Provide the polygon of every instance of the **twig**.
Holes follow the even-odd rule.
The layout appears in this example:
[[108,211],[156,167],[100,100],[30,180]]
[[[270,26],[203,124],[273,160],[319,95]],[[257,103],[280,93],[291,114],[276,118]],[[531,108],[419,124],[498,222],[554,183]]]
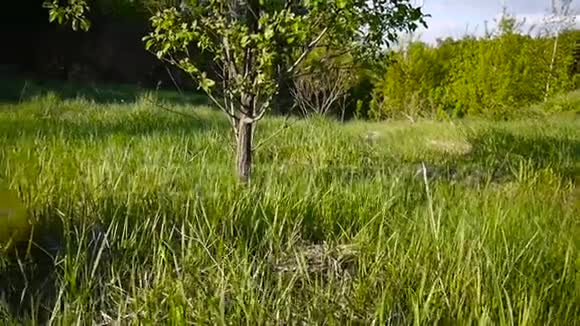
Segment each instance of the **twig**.
[[290,124],[289,125],[288,121],[291,115],[292,110],[296,107],[295,103],[288,112],[286,116],[284,121],[284,125],[276,131],[272,133],[272,134],[261,141],[255,146],[254,146],[253,150],[257,150],[258,149],[277,136],[285,130],[295,124],[297,120]]
[[146,98],[147,101],[151,103],[151,104],[169,112],[180,115],[190,118],[199,119],[197,120],[202,120],[202,118],[198,115],[194,113],[188,113],[173,109],[162,104],[158,102],[152,100],[148,98]]
[[294,63],[287,71],[287,73],[292,73],[305,58],[311,51],[322,38],[326,33],[328,31],[328,27],[325,27],[317,37],[308,45],[306,49]]
[[173,75],[168,67],[164,65],[164,66],[174,85],[180,94],[181,95],[183,96],[183,92],[182,90],[177,83],[173,76]]
[[28,85],[28,80],[26,80],[20,93],[19,102],[21,103],[24,97],[24,95]]

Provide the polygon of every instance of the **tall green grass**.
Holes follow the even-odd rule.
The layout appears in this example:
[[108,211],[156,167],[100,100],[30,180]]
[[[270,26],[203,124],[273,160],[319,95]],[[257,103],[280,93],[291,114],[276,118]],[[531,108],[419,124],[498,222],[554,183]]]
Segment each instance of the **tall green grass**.
[[8,324],[49,322],[55,325],[86,324],[152,325],[217,324],[417,324],[575,325],[580,323],[580,199],[577,187],[580,155],[580,121],[571,119],[494,123],[482,121],[402,123],[337,123],[326,120],[267,119],[259,127],[255,174],[250,187],[236,184],[227,121],[210,109],[172,106],[173,110],[196,113],[191,117],[161,110],[143,99],[133,104],[99,104],[86,100],[62,100],[47,96],[18,104],[0,105],[0,181],[20,194],[34,220],[34,246],[25,254],[5,253],[0,266],[0,317]]

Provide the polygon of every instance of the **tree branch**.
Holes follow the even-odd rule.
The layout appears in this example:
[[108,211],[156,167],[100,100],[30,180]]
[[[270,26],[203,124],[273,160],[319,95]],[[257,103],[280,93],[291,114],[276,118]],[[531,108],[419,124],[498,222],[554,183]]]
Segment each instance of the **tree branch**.
[[328,27],[325,27],[317,37],[308,45],[306,49],[293,64],[287,71],[287,73],[292,73],[300,64],[312,50],[316,45],[322,38],[326,33],[328,31]]

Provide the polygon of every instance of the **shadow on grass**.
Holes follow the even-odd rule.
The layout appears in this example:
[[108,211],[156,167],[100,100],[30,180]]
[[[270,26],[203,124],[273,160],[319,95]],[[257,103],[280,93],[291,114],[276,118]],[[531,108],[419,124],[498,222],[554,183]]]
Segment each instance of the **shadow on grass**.
[[529,172],[534,172],[545,169],[549,169],[555,174],[566,180],[574,180],[580,174],[580,139],[567,136],[558,137],[550,135],[537,135],[523,136],[504,131],[495,130],[469,137],[468,141],[472,144],[473,148],[470,154],[464,158],[460,159],[457,163],[467,165],[475,165],[492,172],[491,176],[495,178],[507,175]]
[[488,183],[500,183],[509,182],[519,178],[527,178],[537,176],[538,172],[542,170],[550,172],[551,176],[565,182],[577,182],[580,175],[580,141],[571,137],[559,137],[544,135],[523,136],[504,131],[494,130],[485,133],[470,135],[467,140],[473,148],[467,155],[445,157],[443,161],[429,165],[430,177],[436,180],[466,182],[470,185],[480,185]]
[[[10,79],[0,78],[0,102],[15,103],[23,102],[48,93],[52,93],[57,95],[63,99],[75,99],[79,97],[94,101],[100,104],[123,103],[133,103],[143,95],[154,90],[142,89],[138,87],[129,85],[84,85],[53,81],[45,81],[18,79]],[[158,97],[165,102],[177,105],[204,105],[208,104],[207,97],[201,93],[185,92],[181,94],[175,91],[163,90],[158,90]]]
[[125,136],[170,135],[192,135],[205,132],[216,131],[226,134],[229,130],[230,126],[226,120],[213,117],[208,117],[195,114],[195,111],[183,111],[184,115],[154,109],[142,112],[131,111],[116,113],[115,119],[103,120],[80,119],[76,121],[62,118],[58,115],[54,116],[17,119],[12,120],[0,129],[0,138],[4,137],[8,143],[29,137],[33,138],[49,136],[55,136],[70,140],[77,140],[90,139],[96,141],[102,140],[114,135]]
[[0,304],[0,313],[4,309],[17,324],[32,322],[43,325],[49,322],[52,313],[65,308],[58,305],[63,293],[88,296],[92,304],[102,306],[107,304],[101,300],[104,279],[107,279],[107,269],[111,260],[111,248],[106,236],[106,231],[101,224],[95,223],[88,225],[73,220],[67,229],[53,209],[45,209],[35,226],[29,241],[21,242],[1,255],[3,264],[0,268],[0,290],[3,300]]
[[422,163],[426,167],[425,171],[429,180],[445,182],[465,183],[471,186],[498,183],[510,182],[520,177],[524,178],[534,176],[540,171],[549,172],[554,177],[563,181],[579,182],[580,174],[580,138],[573,135],[547,135],[543,134],[521,135],[507,131],[495,129],[468,135],[466,140],[470,145],[470,151],[460,154],[451,154],[443,152],[427,152],[417,157],[410,159],[399,153],[390,153],[366,157],[364,152],[360,153],[361,161],[356,165],[346,165],[342,162],[338,162],[322,170],[317,177],[327,182],[334,180],[340,180],[346,184],[367,179],[372,179],[378,174],[389,175],[414,176],[422,181],[423,177]]
[[32,236],[32,240],[19,243],[2,254],[1,258],[3,263],[0,269],[0,293],[3,298],[3,308],[13,318],[21,321],[26,320],[33,320],[41,324],[47,323],[58,296],[59,274],[57,264],[57,256],[62,253],[63,248],[62,233],[62,226],[56,226],[52,223],[38,223]]

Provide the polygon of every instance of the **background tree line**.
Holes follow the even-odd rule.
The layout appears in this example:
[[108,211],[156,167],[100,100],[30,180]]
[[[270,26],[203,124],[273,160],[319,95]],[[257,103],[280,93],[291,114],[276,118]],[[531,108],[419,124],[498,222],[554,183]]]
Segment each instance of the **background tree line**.
[[[417,41],[411,42],[404,47],[389,52],[376,62],[354,63],[349,54],[333,53],[329,56],[328,49],[321,47],[310,53],[299,74],[281,81],[280,93],[276,96],[274,109],[279,113],[287,113],[290,108],[297,114],[332,114],[343,119],[356,117],[380,120],[389,118],[416,117],[444,118],[480,115],[499,118],[507,118],[520,115],[531,105],[578,88],[578,72],[580,31],[569,29],[558,35],[522,33],[521,22],[506,14],[495,29],[488,31],[482,39],[468,36],[461,39],[443,39],[432,45]],[[181,0],[161,0],[123,1],[95,0],[88,15],[92,25],[87,33],[75,33],[63,26],[48,23],[46,9],[42,8],[43,0],[14,3],[12,10],[3,11],[1,34],[10,46],[0,54],[3,70],[40,79],[63,80],[79,83],[121,83],[136,84],[146,88],[162,87],[171,89],[176,87],[196,91],[195,85],[180,70],[162,63],[144,49],[140,38],[149,31],[148,18],[160,8],[171,6],[180,7]],[[551,105],[544,108],[549,111],[577,111],[577,105]],[[201,53],[196,55],[197,61],[211,64],[212,58]]]
[[[392,53],[388,68],[376,78],[368,114],[371,118],[378,119],[407,116],[446,117],[481,116],[507,118],[529,113],[529,106],[568,92],[578,89],[580,30],[567,30],[558,35],[546,35],[538,37],[522,33],[519,22],[507,14],[499,21],[496,30],[488,31],[483,38],[466,37],[458,40],[450,39],[439,40],[434,46],[419,42],[411,42],[404,50]],[[552,111],[578,110],[578,105],[544,107]],[[557,49],[553,51],[555,42],[559,42]]]

